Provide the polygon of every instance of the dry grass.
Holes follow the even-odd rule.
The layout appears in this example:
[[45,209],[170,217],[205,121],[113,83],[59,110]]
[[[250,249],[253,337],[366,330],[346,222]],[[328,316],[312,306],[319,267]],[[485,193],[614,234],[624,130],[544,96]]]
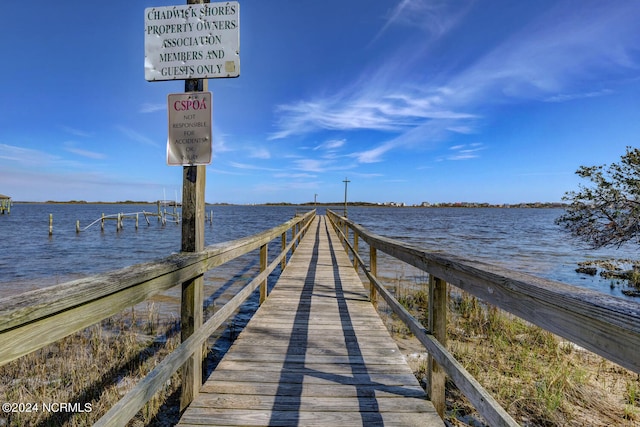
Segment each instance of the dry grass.
[[[178,345],[180,337],[175,322],[165,321],[160,324],[155,306],[151,305],[141,312],[128,311],[79,332],[1,367],[0,372],[0,401],[5,402],[38,404],[37,412],[0,414],[0,425],[17,426],[86,426],[95,422],[162,359]],[[179,386],[179,380],[175,375],[162,392],[158,393],[129,424],[133,426],[165,424],[156,416],[168,397],[173,395]],[[64,403],[79,404],[73,411],[47,411],[43,404]],[[76,410],[82,408],[83,413]]]
[[[448,321],[448,347],[455,357],[522,426],[640,426],[640,376],[539,328],[495,308],[486,306],[469,295],[457,293],[450,296],[450,315]],[[451,382],[447,382],[447,423],[454,426],[485,425],[470,404]],[[413,312],[415,317],[424,322],[427,314],[425,288],[406,280],[403,285],[396,280],[394,290],[402,304]],[[417,341],[407,345],[408,330],[390,316],[387,323],[408,353],[424,351]],[[424,379],[427,359],[423,357],[413,366],[418,378]]]

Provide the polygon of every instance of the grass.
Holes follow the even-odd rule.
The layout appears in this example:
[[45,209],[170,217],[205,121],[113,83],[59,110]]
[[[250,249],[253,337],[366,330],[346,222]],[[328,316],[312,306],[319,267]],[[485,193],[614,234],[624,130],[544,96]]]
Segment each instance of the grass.
[[[522,426],[640,426],[640,376],[522,320],[498,309],[484,304],[475,298],[464,293],[450,290],[448,326],[448,347],[454,356]],[[397,299],[421,321],[426,324],[428,301],[427,285],[408,280],[403,283],[396,277],[392,287]],[[451,381],[447,381],[447,424],[457,426],[486,424]],[[379,308],[388,315],[387,323],[398,339],[404,340],[408,333],[382,303]],[[426,365],[423,358],[413,369],[424,385]],[[413,351],[422,347],[415,341]]]
[[[128,311],[111,318],[0,367],[0,399],[4,402],[27,403],[38,403],[38,412],[0,414],[0,425],[17,426],[87,426],[95,422],[162,359],[178,345],[180,337],[175,322],[169,320],[160,323],[155,305],[149,305],[143,313]],[[169,397],[174,396],[179,387],[179,378],[175,374],[163,391],[157,394],[128,425],[163,425],[158,413]],[[85,411],[46,411],[42,404],[74,403]]]

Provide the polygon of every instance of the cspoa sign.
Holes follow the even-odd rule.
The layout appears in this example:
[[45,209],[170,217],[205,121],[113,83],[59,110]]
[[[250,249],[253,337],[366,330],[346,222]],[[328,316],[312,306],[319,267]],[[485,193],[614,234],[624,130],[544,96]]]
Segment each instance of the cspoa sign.
[[210,164],[212,156],[212,92],[187,92],[187,93],[168,94],[168,121],[169,125],[167,145],[167,164],[177,166],[200,165]]
[[145,8],[145,80],[156,81],[236,77],[240,74],[239,51],[239,2],[224,2],[162,7]]

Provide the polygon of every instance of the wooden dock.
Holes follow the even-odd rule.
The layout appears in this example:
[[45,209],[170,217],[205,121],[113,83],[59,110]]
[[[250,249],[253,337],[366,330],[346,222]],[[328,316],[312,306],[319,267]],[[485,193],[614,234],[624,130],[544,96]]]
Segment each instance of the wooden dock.
[[295,252],[271,294],[251,320],[206,382],[181,419],[179,426],[219,426],[226,425],[265,426],[269,425],[288,426],[310,425],[319,426],[383,425],[432,426],[443,424],[369,300],[368,294],[325,217],[317,217]]

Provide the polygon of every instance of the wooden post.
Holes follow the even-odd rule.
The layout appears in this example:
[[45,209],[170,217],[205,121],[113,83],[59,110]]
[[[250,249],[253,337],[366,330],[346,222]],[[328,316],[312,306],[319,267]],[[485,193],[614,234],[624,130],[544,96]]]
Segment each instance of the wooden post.
[[349,240],[349,227],[347,223],[345,221],[344,228],[344,245],[345,251],[349,256],[349,250],[347,244]]
[[50,237],[53,233],[53,214],[49,214],[49,235]]
[[104,232],[104,229],[105,217],[104,213],[102,213],[101,220],[101,231]]
[[353,265],[357,272],[358,266],[358,260],[356,255],[358,252],[359,237],[357,233],[354,228],[353,236],[354,234],[354,245],[353,243],[354,252]]
[[[196,252],[204,250],[204,195],[206,166],[183,166],[183,194],[182,209],[183,213],[182,228],[182,252]],[[203,324],[203,275],[182,283],[181,316],[181,338],[183,342],[197,330]],[[185,409],[198,394],[202,381],[202,352],[196,351],[182,367],[182,385],[180,403],[181,411]]]
[[[370,246],[370,271],[373,277],[377,277],[377,252],[376,247]],[[373,281],[370,281],[370,300],[375,308],[377,305],[377,292]]]
[[[200,165],[183,166],[182,223],[182,252],[198,252],[204,249],[205,190],[206,176],[206,165]],[[182,284],[181,316],[181,337],[182,343],[197,330],[203,324],[203,276],[201,275]],[[180,401],[180,409],[182,413],[198,394],[202,383],[202,351],[196,351],[182,367],[182,383]],[[199,92],[208,90],[208,81],[201,79],[185,80],[185,92]],[[193,4],[208,3],[208,0],[187,0],[187,4]]]
[[76,233],[80,233],[80,222],[81,221],[77,220],[76,225]]
[[292,256],[294,252],[295,254],[296,246],[294,238],[295,240],[295,224],[291,229],[291,239],[293,243],[291,248],[292,254]]
[[[260,273],[266,270],[267,266],[268,252],[268,248],[266,243],[260,247]],[[260,305],[266,300],[267,296],[267,280],[265,279],[260,285]]]
[[[446,348],[447,343],[446,329],[447,315],[447,285],[445,281],[430,275],[429,282],[429,328],[434,337]],[[428,368],[429,396],[440,417],[444,419],[444,413],[446,408],[445,399],[445,387],[446,375],[444,371],[433,359],[431,355],[428,356]]]
[[[285,249],[287,244],[287,242],[286,231],[282,233],[281,239],[282,243],[281,247],[283,253]],[[286,255],[285,253],[281,262],[281,270],[284,270],[286,267]]]

